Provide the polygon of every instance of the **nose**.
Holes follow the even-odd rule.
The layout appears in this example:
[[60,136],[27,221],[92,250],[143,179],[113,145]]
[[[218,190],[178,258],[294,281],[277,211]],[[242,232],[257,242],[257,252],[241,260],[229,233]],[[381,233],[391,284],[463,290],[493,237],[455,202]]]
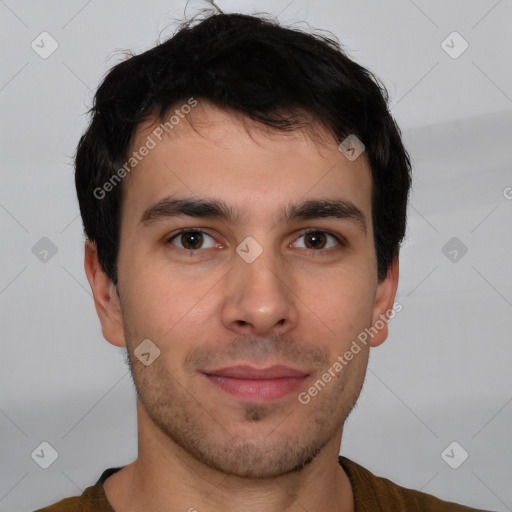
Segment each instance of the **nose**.
[[283,263],[278,261],[273,252],[269,250],[264,252],[250,264],[240,257],[236,257],[231,271],[227,275],[225,299],[222,308],[222,321],[225,327],[241,335],[267,336],[271,335],[284,334],[296,326],[298,321],[297,296],[293,291],[293,285],[290,274]]

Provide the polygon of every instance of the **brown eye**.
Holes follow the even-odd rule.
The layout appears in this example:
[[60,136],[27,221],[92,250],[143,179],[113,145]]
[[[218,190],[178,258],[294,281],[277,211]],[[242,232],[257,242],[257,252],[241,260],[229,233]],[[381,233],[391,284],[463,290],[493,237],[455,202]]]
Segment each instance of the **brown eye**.
[[[180,248],[185,250],[196,251],[200,249],[213,247],[215,243],[214,239],[210,236],[202,231],[198,230],[183,230],[177,234],[169,239],[168,242],[178,246]],[[204,247],[205,242],[207,239],[211,239],[210,246]]]
[[180,240],[184,248],[189,249],[198,249],[202,245],[203,239],[202,234],[198,232],[188,232],[180,234]]
[[304,235],[305,245],[310,249],[315,249],[324,248],[326,241],[326,234],[322,232],[309,232]]
[[331,249],[336,247],[336,245],[340,246],[344,246],[343,240],[332,234],[321,230],[311,230],[304,233],[296,240],[303,240],[304,247],[302,247],[295,242],[294,247],[304,248],[311,251],[315,251],[323,249]]

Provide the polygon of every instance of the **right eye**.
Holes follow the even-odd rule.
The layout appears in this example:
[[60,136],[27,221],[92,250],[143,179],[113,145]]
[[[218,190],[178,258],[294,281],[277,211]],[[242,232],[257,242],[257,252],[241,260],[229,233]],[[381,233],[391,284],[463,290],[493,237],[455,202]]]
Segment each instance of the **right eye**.
[[[215,247],[216,243],[212,237],[200,229],[181,229],[179,232],[171,236],[166,242],[177,246],[181,249],[193,252],[196,252],[200,249]],[[211,240],[210,245],[206,247],[203,247],[206,237]]]

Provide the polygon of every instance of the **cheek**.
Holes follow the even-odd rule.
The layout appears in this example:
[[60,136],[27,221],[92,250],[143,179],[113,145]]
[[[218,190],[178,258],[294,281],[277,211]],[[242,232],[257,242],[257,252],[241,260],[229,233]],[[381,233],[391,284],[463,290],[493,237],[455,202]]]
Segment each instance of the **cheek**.
[[375,279],[368,279],[369,271],[339,268],[326,273],[319,273],[303,278],[299,296],[309,309],[321,319],[327,327],[337,334],[351,334],[368,326],[371,322],[376,288]]
[[159,322],[163,322],[167,328],[171,328],[173,324],[190,310],[201,300],[201,293],[207,285],[204,275],[196,276],[185,275],[177,269],[171,268],[163,262],[156,262],[149,257],[140,257],[131,261],[128,270],[124,269],[124,291],[129,298],[130,312],[136,320],[157,327]]
[[189,339],[201,339],[204,335],[205,323],[211,320],[215,307],[214,303],[215,299],[214,285],[217,280],[211,275],[185,276],[177,270],[160,268],[156,265],[152,266],[146,264],[142,268],[133,270],[125,282],[124,293],[127,298],[123,314],[125,321],[131,326],[131,331],[136,338],[149,338],[162,348],[168,345],[168,341],[172,340],[173,350],[180,351],[190,345]]

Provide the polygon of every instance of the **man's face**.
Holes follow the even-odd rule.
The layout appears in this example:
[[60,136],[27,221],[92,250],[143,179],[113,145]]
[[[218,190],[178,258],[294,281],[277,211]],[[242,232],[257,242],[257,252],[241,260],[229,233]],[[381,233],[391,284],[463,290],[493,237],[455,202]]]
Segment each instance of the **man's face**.
[[[131,150],[143,147],[149,134],[158,143],[126,179],[122,208],[121,237],[118,265],[119,293],[124,335],[137,392],[146,415],[166,436],[193,457],[225,473],[258,478],[275,476],[295,470],[313,459],[322,447],[340,438],[342,426],[359,395],[364,378],[369,350],[366,346],[305,405],[297,397],[310,388],[350,346],[353,340],[383,312],[377,275],[371,216],[371,175],[364,156],[348,161],[325,131],[317,127],[327,142],[321,148],[302,132],[263,131],[255,125],[248,131],[238,117],[200,101],[190,114],[195,130],[184,119],[160,143],[151,133],[160,122],[140,127]],[[201,208],[201,216],[170,215],[177,207],[149,210],[163,199],[211,200],[224,203],[233,215],[232,220],[212,215],[214,208]],[[340,216],[324,216],[310,207],[309,214],[299,206],[306,201],[344,201]],[[146,338],[159,348],[161,354],[147,367],[133,353]],[[193,228],[197,233],[178,233]]]

